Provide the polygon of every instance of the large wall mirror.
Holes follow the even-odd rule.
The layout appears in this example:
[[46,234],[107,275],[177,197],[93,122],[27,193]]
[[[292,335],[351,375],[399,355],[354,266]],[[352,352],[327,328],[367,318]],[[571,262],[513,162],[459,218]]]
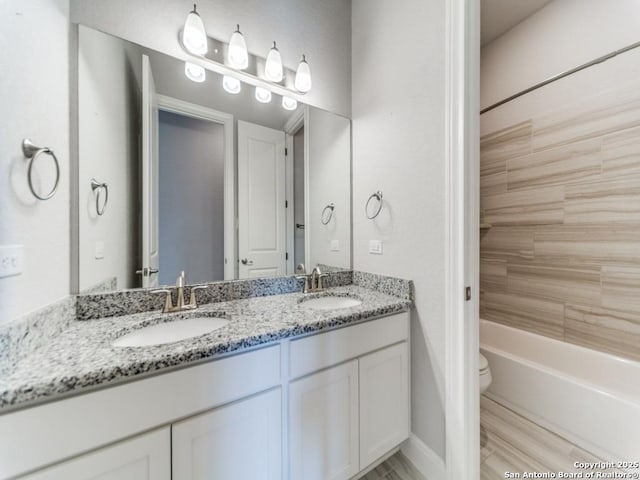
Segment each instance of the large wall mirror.
[[285,108],[277,94],[266,104],[257,100],[254,87],[242,84],[240,92],[233,94],[224,89],[222,76],[207,70],[205,79],[187,75],[183,61],[83,26],[79,26],[78,57],[78,291],[82,292],[172,285],[181,270],[186,271],[188,283],[295,274],[318,265],[325,269],[350,269],[351,265],[351,129],[350,119],[302,104]]

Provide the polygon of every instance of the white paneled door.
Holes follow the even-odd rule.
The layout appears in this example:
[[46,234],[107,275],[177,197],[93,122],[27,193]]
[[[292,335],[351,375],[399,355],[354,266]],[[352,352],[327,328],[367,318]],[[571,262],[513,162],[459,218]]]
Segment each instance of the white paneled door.
[[248,278],[282,275],[286,273],[286,207],[285,132],[238,120],[238,228],[239,278]]
[[146,288],[158,286],[159,255],[158,251],[159,225],[159,166],[158,143],[158,130],[159,120],[157,94],[148,56],[142,55],[142,203],[142,263],[141,268],[138,272],[142,277],[142,287]]

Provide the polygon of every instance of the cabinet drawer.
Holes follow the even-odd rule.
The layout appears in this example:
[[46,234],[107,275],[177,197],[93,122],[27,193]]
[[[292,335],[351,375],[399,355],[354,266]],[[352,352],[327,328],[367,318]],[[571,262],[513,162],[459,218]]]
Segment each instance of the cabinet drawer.
[[327,367],[331,366],[392,344],[407,340],[409,336],[409,312],[398,314],[320,334],[292,341],[290,347],[290,378],[296,378]]

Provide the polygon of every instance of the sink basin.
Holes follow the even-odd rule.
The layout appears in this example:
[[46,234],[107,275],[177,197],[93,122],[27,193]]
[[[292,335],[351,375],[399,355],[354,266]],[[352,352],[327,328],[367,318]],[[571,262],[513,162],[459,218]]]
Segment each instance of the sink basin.
[[192,318],[176,320],[157,324],[145,327],[131,332],[116,339],[111,345],[121,347],[133,347],[150,346],[171,343],[203,335],[223,327],[229,323],[229,320],[213,317],[192,317]]
[[318,310],[329,310],[347,308],[358,306],[362,303],[360,300],[350,297],[330,296],[324,296],[320,297],[314,298],[308,300],[304,300],[301,304],[302,307]]

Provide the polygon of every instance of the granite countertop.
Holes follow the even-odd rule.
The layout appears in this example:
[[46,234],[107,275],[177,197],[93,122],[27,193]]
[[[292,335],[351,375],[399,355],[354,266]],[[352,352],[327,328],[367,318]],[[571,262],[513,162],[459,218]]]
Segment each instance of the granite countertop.
[[[154,311],[114,317],[74,321],[66,328],[18,360],[0,379],[0,412],[52,399],[64,394],[79,393],[90,387],[109,386],[138,375],[179,367],[219,355],[308,333],[322,331],[376,317],[408,310],[412,301],[355,285],[327,288],[324,294],[355,297],[363,302],[358,306],[333,310],[313,310],[300,304],[311,295],[293,293],[240,299],[202,305],[198,310],[182,313],[164,314]],[[112,347],[113,340],[138,328],[164,321],[195,316],[219,316],[230,320],[227,325],[208,334],[168,344],[145,347]]]

